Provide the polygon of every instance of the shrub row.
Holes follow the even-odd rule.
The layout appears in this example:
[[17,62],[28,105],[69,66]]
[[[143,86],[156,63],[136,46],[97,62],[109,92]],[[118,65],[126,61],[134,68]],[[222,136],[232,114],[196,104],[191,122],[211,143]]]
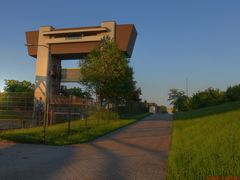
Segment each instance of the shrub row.
[[183,96],[178,98],[176,102],[179,111],[187,111],[191,109],[197,109],[212,106],[217,105],[228,102],[236,101],[240,101],[240,84],[238,85],[228,87],[226,91],[222,91],[218,89],[210,88],[207,89],[203,91],[199,91],[191,96],[192,97]]

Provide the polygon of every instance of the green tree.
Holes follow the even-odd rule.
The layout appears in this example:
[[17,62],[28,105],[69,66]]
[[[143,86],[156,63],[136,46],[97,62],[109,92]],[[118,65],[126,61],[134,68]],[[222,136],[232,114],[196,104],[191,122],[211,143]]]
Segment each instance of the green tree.
[[210,87],[210,88],[207,89],[203,91],[199,91],[192,96],[191,101],[191,105],[192,109],[196,109],[206,107],[220,104],[224,102],[224,92],[220,91],[219,89],[215,89]]
[[168,100],[169,100],[171,105],[173,105],[173,109],[179,111],[186,111],[190,109],[190,102],[188,97],[186,96],[184,91],[181,91],[177,89],[170,89],[168,95],[169,96]]
[[129,101],[140,102],[141,102],[142,99],[141,98],[142,93],[141,88],[135,88],[132,92],[129,97]]
[[112,40],[108,38],[103,38],[98,46],[89,53],[86,58],[82,59],[80,62],[80,69],[82,77],[80,82],[88,88],[92,92],[98,95],[99,104],[102,106],[103,102],[108,103],[114,104],[116,106],[121,102],[126,101],[129,97],[130,94],[134,91],[135,87],[135,82],[133,79],[133,69],[129,65],[129,59],[127,59],[125,55],[122,51],[118,49],[117,44]]
[[34,84],[31,83],[31,82],[24,80],[25,81],[11,80],[5,80],[5,84],[4,89],[5,92],[34,92]]
[[239,85],[231,86],[227,88],[225,95],[227,101],[239,101],[240,99],[240,83]]
[[163,105],[159,105],[161,106],[159,108],[161,113],[167,113],[167,107]]
[[91,93],[87,91],[83,91],[81,88],[77,87],[72,87],[74,88],[69,88],[66,90],[68,95],[71,95],[82,98],[91,99],[92,97],[91,98]]
[[184,91],[181,91],[177,89],[170,89],[168,93],[169,98],[167,99],[169,100],[171,105],[174,105],[175,101],[176,102],[178,98],[184,96],[185,92],[184,94]]
[[184,95],[182,96],[180,96],[177,100],[174,105],[175,106],[175,110],[176,109],[179,111],[186,111],[190,110],[190,100],[188,96]]

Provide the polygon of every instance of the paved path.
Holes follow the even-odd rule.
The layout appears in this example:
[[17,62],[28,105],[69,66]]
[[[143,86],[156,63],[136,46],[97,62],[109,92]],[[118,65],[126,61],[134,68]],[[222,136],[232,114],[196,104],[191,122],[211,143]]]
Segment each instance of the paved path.
[[62,180],[72,179],[75,180],[120,180],[130,179],[131,180],[154,180],[165,179],[166,173],[166,163],[171,137],[171,128],[172,126],[171,115],[163,115],[157,114],[148,117],[141,121],[110,134],[102,137],[90,143],[61,147],[53,146],[7,143],[0,142],[0,179],[22,179],[41,180],[45,179]]

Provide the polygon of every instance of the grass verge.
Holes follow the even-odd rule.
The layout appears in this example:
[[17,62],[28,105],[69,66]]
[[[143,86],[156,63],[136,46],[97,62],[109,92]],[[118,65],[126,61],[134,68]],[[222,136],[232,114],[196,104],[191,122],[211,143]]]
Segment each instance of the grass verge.
[[[93,119],[85,120],[76,120],[71,122],[71,129],[68,134],[68,123],[64,123],[53,125],[52,127],[48,127],[46,131],[46,144],[51,145],[63,145],[81,143],[87,142],[97,138],[98,137],[113,131],[122,127],[128,125],[149,115],[149,113],[143,113],[145,114],[140,114],[132,116],[129,116],[123,119],[117,120],[101,120],[101,121]],[[43,143],[43,127],[35,127],[37,128],[20,129],[16,130],[12,130],[2,131],[0,134],[0,140],[7,140],[16,142],[27,143]]]
[[229,103],[213,107],[182,113],[177,113],[174,117],[173,129],[172,144],[168,161],[168,179],[206,179],[207,176],[240,176],[240,151],[239,153],[240,145],[240,105],[239,101],[234,103]]

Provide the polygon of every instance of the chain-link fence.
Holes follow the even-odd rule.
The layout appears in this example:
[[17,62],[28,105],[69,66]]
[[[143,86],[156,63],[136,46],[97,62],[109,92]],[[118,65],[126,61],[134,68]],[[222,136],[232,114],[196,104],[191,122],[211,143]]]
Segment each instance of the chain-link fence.
[[[33,93],[0,93],[0,130],[15,129],[34,127],[39,126],[39,127],[33,129],[34,134],[30,133],[31,134],[26,133],[33,131],[31,130],[15,131],[24,134],[23,139],[29,139],[33,138],[33,141],[47,143],[60,136],[63,139],[70,136],[73,132],[82,132],[81,138],[90,138],[89,133],[92,137],[91,133],[95,134],[96,128],[100,128],[100,131],[104,132],[109,128],[111,128],[119,123],[125,123],[125,121],[121,121],[116,113],[110,111],[106,112],[101,109],[96,110],[96,104],[95,100],[89,99],[84,99],[74,96],[63,96],[57,95],[51,96],[45,101],[39,97],[35,99]],[[118,112],[122,119],[126,119],[132,114],[144,112],[146,109],[143,103],[132,102],[117,108]],[[7,131],[1,131],[0,135],[9,132]],[[95,111],[95,113],[89,118],[87,117]],[[58,123],[63,123],[55,126],[51,126]]]
[[78,97],[72,96],[61,96],[59,95],[51,96],[48,102],[46,102],[46,108],[42,110],[36,107],[36,100],[34,100],[34,93],[0,93],[0,129],[4,129],[25,128],[37,126],[43,126],[45,120],[46,125],[50,125],[63,122],[70,121],[78,119],[85,119],[91,112],[95,110],[95,104],[94,100],[87,99],[83,99]]
[[72,120],[81,119],[85,119],[90,113],[94,111],[96,107],[96,103],[94,100],[90,99],[84,99],[74,96],[63,96],[55,95],[50,98],[48,113],[49,125],[53,124],[67,121]]
[[148,112],[148,109],[145,103],[136,101],[131,101],[127,103],[121,106],[121,104],[118,108],[118,112],[120,115],[125,114],[137,114],[141,113]]
[[24,128],[33,126],[32,122],[33,108],[33,97],[34,97],[33,93],[0,93],[0,129],[1,129]]
[[[40,111],[35,102],[40,100],[34,100],[34,96],[33,92],[31,93],[0,93],[0,129],[4,129],[25,128],[39,126],[44,126],[44,122],[46,126],[64,122],[70,122],[74,120],[86,119],[92,112],[96,110],[96,104],[95,100],[89,99],[84,99],[74,96],[66,96],[54,95],[50,96],[47,102],[42,106],[46,107]],[[134,102],[130,102],[125,105],[118,108],[118,112],[120,115],[125,114],[132,114],[144,112],[147,110],[144,103]]]

